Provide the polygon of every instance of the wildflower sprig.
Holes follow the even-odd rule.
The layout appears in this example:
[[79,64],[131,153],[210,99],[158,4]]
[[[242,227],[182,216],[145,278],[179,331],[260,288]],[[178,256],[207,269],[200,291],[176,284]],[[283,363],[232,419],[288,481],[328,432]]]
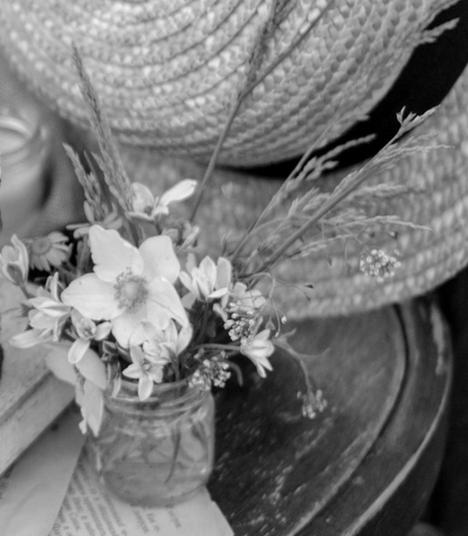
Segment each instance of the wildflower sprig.
[[[428,146],[419,139],[415,142],[411,140],[404,144],[399,143],[405,134],[416,127],[435,111],[431,110],[422,116],[407,114],[402,110],[397,116],[400,127],[395,135],[376,155],[363,165],[346,175],[330,193],[320,193],[314,189],[307,188],[301,197],[290,200],[290,191],[299,190],[299,185],[315,179],[321,175],[315,171],[317,167],[321,170],[334,165],[329,159],[337,155],[335,150],[319,159],[312,160],[298,173],[294,171],[237,244],[232,245],[233,259],[241,257],[247,258],[254,267],[246,270],[247,274],[271,269],[281,260],[297,255],[303,256],[308,248],[313,249],[315,244],[327,238],[323,227],[327,225],[331,232],[328,236],[339,237],[341,229],[362,219],[363,215],[356,213],[346,217],[346,212],[356,199],[362,199],[361,185],[377,176],[394,165],[404,156],[422,151],[433,150],[435,146]],[[367,190],[366,198],[368,202],[387,195],[403,195],[415,190],[412,186],[378,184]],[[381,227],[396,225],[413,228],[418,227],[412,222],[405,222],[398,220],[392,215],[379,215],[367,218],[366,225],[377,224]],[[300,240],[300,247],[294,247]],[[368,138],[359,141],[366,142]]]

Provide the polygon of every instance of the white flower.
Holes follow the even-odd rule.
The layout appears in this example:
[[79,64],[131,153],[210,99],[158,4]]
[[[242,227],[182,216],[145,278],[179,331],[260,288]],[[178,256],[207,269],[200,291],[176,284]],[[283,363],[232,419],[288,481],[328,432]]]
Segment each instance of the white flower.
[[52,267],[56,267],[60,266],[68,259],[70,252],[69,246],[67,245],[68,239],[65,235],[59,232],[52,232],[46,236],[30,239],[26,241],[30,255],[30,263],[32,268],[50,272]]
[[77,333],[78,337],[72,344],[69,350],[68,355],[69,362],[75,364],[80,361],[90,347],[91,340],[99,341],[105,339],[110,333],[112,325],[110,322],[103,322],[97,325],[94,321],[81,315],[77,310],[73,309],[71,315],[72,323]]
[[228,294],[223,296],[220,303],[215,305],[213,309],[222,317],[224,321],[227,321],[233,313],[242,316],[246,315],[250,318],[257,316],[260,311],[264,306],[266,301],[260,290],[256,289],[249,290],[247,286],[241,282],[236,282]]
[[[370,252],[362,254],[360,260],[360,271],[367,275],[367,276],[376,278],[379,283],[383,282],[385,278],[393,277],[395,274],[395,270],[399,268],[401,264],[396,257],[388,254],[382,250],[372,249]],[[395,250],[394,254],[399,255],[398,250]]]
[[231,312],[238,312],[247,313],[253,311],[257,312],[265,306],[266,301],[260,290],[256,289],[248,290],[248,287],[244,283],[236,282],[231,293]]
[[201,301],[207,301],[211,299],[216,299],[226,295],[229,291],[229,286],[231,285],[232,271],[232,266],[229,260],[223,257],[218,258],[217,264],[207,255],[200,263],[198,267],[194,265],[192,256],[187,264],[191,274],[182,271],[179,276],[182,283],[190,292],[191,296],[183,301],[188,305],[190,300],[195,298]]
[[154,383],[161,383],[163,378],[163,369],[169,360],[165,357],[150,359],[139,346],[132,346],[130,349],[132,364],[127,367],[122,373],[123,375],[133,379],[138,379],[138,393],[140,400],[144,400],[150,397]]
[[105,230],[98,226],[92,226],[89,231],[89,238],[92,257],[95,264],[93,273],[86,274],[72,282],[62,293],[63,302],[75,308],[84,316],[95,321],[108,320],[112,323],[112,332],[119,344],[125,348],[142,343],[145,339],[144,322],[148,321],[164,329],[168,326],[171,318],[184,326],[189,323],[179,297],[173,285],[179,274],[179,263],[173,249],[171,239],[162,235],[149,238],[142,243],[138,249],[126,241],[114,230]]
[[150,396],[153,388],[153,383],[161,383],[163,380],[163,368],[180,354],[188,345],[192,337],[192,327],[189,325],[183,326],[178,330],[175,322],[171,321],[166,329],[162,330],[150,323],[145,323],[145,330],[147,339],[143,344],[143,348],[136,346],[130,347],[130,352],[132,363],[123,371],[123,375],[135,379],[139,381],[138,391],[140,400],[144,400]]
[[28,312],[29,324],[32,329],[25,331],[14,336],[10,341],[14,346],[21,348],[27,348],[49,340],[56,342],[60,339],[61,332],[64,324],[69,317],[71,312],[71,308],[63,303],[59,295],[60,289],[58,279],[58,272],[53,276],[48,278],[45,288],[41,287],[37,290],[37,296],[28,300],[28,304],[34,308]]
[[186,179],[181,181],[165,192],[159,197],[154,197],[151,191],[143,184],[136,182],[132,183],[133,196],[132,203],[133,210],[130,214],[143,220],[148,221],[154,221],[160,215],[165,215],[169,213],[168,206],[173,203],[182,201],[192,196],[197,185],[197,181],[190,179]]
[[9,281],[16,285],[22,286],[27,282],[29,267],[29,258],[27,249],[24,243],[19,240],[16,235],[13,235],[11,239],[13,246],[7,245],[2,248],[0,256],[0,267],[3,274]]
[[257,369],[258,374],[262,377],[266,377],[265,369],[272,370],[272,366],[268,359],[274,352],[274,344],[269,340],[270,330],[266,329],[258,333],[251,339],[247,342],[241,345],[240,350],[241,354],[245,355],[253,362]]
[[190,324],[183,326],[178,331],[175,322],[171,321],[166,329],[162,330],[150,323],[145,323],[145,331],[147,339],[143,344],[143,348],[147,357],[152,360],[161,359],[165,359],[169,361],[173,358],[178,356],[188,345],[192,339],[193,329]]

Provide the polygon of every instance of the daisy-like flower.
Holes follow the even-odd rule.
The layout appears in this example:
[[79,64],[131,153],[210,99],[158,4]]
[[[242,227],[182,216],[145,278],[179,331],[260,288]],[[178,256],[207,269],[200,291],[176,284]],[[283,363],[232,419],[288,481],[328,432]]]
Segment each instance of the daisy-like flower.
[[105,339],[109,335],[112,326],[110,322],[102,322],[96,325],[94,321],[85,317],[74,308],[71,313],[71,320],[78,336],[78,337],[72,344],[68,352],[68,359],[70,363],[75,364],[80,361],[88,350],[92,340],[100,341]]
[[37,290],[37,296],[28,300],[28,304],[33,308],[28,312],[29,324],[32,329],[25,331],[14,336],[10,341],[14,346],[21,348],[27,348],[46,341],[59,341],[63,326],[69,317],[71,312],[71,307],[67,306],[61,301],[60,290],[60,285],[58,281],[58,272],[53,276],[49,277],[45,288],[41,287]]
[[208,255],[203,259],[197,268],[194,262],[194,256],[190,256],[187,265],[187,269],[190,270],[190,274],[186,272],[182,271],[179,276],[182,283],[190,292],[184,300],[185,306],[190,306],[194,299],[202,301],[207,301],[220,298],[228,294],[232,276],[232,266],[229,260],[223,257],[218,258],[217,265]]
[[133,193],[132,206],[133,210],[130,214],[139,219],[152,222],[161,215],[167,215],[169,212],[169,205],[173,203],[180,202],[185,200],[192,196],[197,185],[197,181],[190,179],[184,179],[176,184],[165,192],[159,197],[154,197],[149,188],[142,184],[137,182],[132,182],[132,189]]
[[179,263],[173,249],[171,239],[165,236],[150,237],[142,243],[138,249],[125,240],[114,230],[105,230],[98,226],[92,226],[89,231],[89,241],[94,265],[94,273],[88,273],[74,280],[64,291],[61,296],[64,303],[76,309],[84,316],[94,321],[109,320],[112,325],[112,332],[119,344],[125,348],[141,344],[146,338],[144,327],[145,322],[153,323],[163,329],[167,328],[172,318],[184,327],[189,323],[178,294],[173,285],[179,275]]
[[68,244],[67,246],[68,239],[63,233],[53,231],[46,236],[30,239],[26,241],[30,255],[30,263],[32,268],[50,272],[52,267],[59,267],[68,259],[70,251]]
[[257,369],[259,376],[266,377],[266,373],[265,369],[272,371],[272,366],[268,358],[274,353],[274,344],[269,340],[270,334],[270,330],[266,329],[256,334],[249,340],[240,346],[240,352],[247,357],[253,362]]
[[12,283],[19,286],[24,286],[27,282],[29,267],[29,257],[27,249],[24,243],[18,239],[16,235],[13,235],[11,239],[12,245],[7,245],[2,248],[0,256],[0,268],[2,273]]
[[140,346],[132,346],[130,349],[130,355],[133,362],[121,373],[125,376],[134,379],[138,379],[138,393],[140,400],[144,400],[150,397],[152,392],[154,383],[161,383],[163,378],[163,369],[170,359],[162,357],[159,358],[147,356]]

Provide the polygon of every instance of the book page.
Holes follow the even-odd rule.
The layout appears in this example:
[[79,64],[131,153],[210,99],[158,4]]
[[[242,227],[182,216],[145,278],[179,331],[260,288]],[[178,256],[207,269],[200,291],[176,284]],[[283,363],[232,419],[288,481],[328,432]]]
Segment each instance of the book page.
[[192,499],[183,503],[164,508],[132,507],[105,491],[100,485],[95,472],[91,464],[88,452],[85,447],[71,482],[68,492],[50,536],[151,536],[160,534],[166,536],[232,536],[233,532],[215,503],[211,501],[209,494],[205,488]]
[[180,504],[163,508],[133,507],[106,492],[99,482],[77,423],[81,418],[76,412],[67,411],[65,415],[34,444],[0,480],[0,520],[1,536],[92,536],[156,536],[160,534],[166,536],[233,536],[233,531],[205,488],[190,500]]

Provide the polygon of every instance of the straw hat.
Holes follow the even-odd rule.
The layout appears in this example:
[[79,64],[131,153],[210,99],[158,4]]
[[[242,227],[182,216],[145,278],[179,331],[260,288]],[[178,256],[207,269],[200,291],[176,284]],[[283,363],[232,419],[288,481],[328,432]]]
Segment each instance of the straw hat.
[[145,0],[130,2],[74,0],[17,0],[3,3],[0,13],[0,41],[12,66],[29,85],[63,116],[79,124],[86,124],[86,111],[79,92],[75,70],[71,58],[71,43],[77,43],[115,134],[126,144],[154,147],[175,155],[187,154],[205,160],[209,157],[224,125],[236,94],[248,72],[255,42],[271,15],[274,6],[278,6],[276,21],[270,29],[257,72],[268,73],[246,100],[232,127],[220,161],[235,166],[247,166],[276,162],[302,154],[313,143],[322,143],[341,134],[384,95],[402,69],[433,17],[454,0],[236,0]]
[[[87,68],[120,142],[157,148],[179,156],[187,154],[203,159],[208,158],[226,119],[230,102],[251,54],[253,37],[266,19],[271,2],[183,2],[101,2],[94,6],[88,2],[18,0],[0,11],[0,39],[11,65],[29,86],[66,117],[78,124],[85,123],[86,112],[80,97],[69,53],[72,39],[79,45]],[[299,35],[304,38],[274,67],[245,103],[233,126],[221,161],[239,166],[277,162],[301,153],[318,138],[323,145],[341,135],[362,113],[369,111],[395,81],[434,14],[453,2],[440,0],[339,0],[328,3],[295,2],[274,34],[261,66],[267,70]],[[287,282],[278,296],[278,305],[290,318],[347,314],[406,299],[430,290],[453,275],[468,263],[468,180],[468,72],[464,73],[435,115],[418,129],[421,133],[434,133],[434,141],[449,146],[443,156],[439,150],[410,156],[377,180],[404,185],[409,178],[421,191],[367,207],[370,214],[395,214],[401,219],[431,228],[431,232],[407,229],[387,241],[365,242],[365,247],[400,251],[401,266],[392,278],[380,283],[359,272],[360,249],[348,249],[345,256],[341,242],[332,243],[326,254],[322,252],[301,261],[279,266],[277,276]],[[276,183],[219,172],[217,188],[213,187],[198,215],[208,238],[207,251],[214,247],[210,239],[247,221],[276,187]],[[154,181],[154,152],[122,150],[134,180]],[[293,285],[305,282],[315,285],[306,301]],[[226,210],[226,182],[230,183],[228,201],[234,212]]]
[[[330,242],[326,251],[321,250],[304,258],[282,263],[275,272],[279,282],[276,298],[277,306],[290,318],[321,317],[355,313],[406,300],[434,289],[468,264],[468,67],[464,72],[436,112],[414,132],[413,136],[428,136],[430,145],[443,147],[413,154],[398,161],[396,166],[375,177],[375,182],[397,185],[412,185],[414,192],[371,203],[364,207],[367,215],[395,215],[399,220],[411,222],[428,230],[400,228],[396,236],[379,234],[377,239],[363,234],[360,247],[352,240],[346,245],[341,238]],[[208,252],[215,255],[220,253],[220,237],[247,228],[279,186],[281,182],[218,169],[214,183],[207,192],[197,214],[197,223],[202,227],[201,246]],[[126,149],[122,153],[124,163],[135,180],[145,182],[160,192],[176,181],[188,176],[198,179],[202,177],[204,168],[182,159],[175,160],[164,159],[148,151]],[[363,274],[359,268],[362,250],[381,249],[391,254],[398,249],[400,265],[393,276],[380,282]],[[317,185],[324,189],[340,180],[347,169],[338,174],[325,177]],[[314,285],[306,297],[296,286],[305,283]]]

